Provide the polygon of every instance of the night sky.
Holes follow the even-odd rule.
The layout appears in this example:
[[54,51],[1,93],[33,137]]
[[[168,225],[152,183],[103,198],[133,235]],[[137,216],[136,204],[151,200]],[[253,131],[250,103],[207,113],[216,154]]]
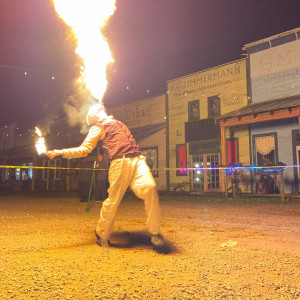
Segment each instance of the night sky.
[[[115,61],[114,67],[108,71],[109,85],[103,101],[108,108],[144,99],[165,92],[168,80],[213,67],[244,57],[242,49],[243,45],[296,28],[300,26],[300,0],[122,0],[118,0],[116,11],[105,30]],[[50,0],[0,0],[0,127],[14,123],[27,127],[34,126],[38,120],[52,114],[62,114],[62,105],[67,95],[72,93],[71,81],[75,78],[78,71],[78,61],[74,53],[75,45],[73,41],[66,38],[66,27],[56,16]]]

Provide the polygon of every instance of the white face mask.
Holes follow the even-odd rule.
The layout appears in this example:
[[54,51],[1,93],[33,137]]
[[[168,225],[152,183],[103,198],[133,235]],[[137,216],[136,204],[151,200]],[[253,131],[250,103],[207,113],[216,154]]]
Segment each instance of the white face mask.
[[106,118],[107,116],[107,115],[103,106],[104,105],[102,105],[98,103],[90,107],[90,108],[86,117],[86,123],[89,125],[93,125],[102,120]]

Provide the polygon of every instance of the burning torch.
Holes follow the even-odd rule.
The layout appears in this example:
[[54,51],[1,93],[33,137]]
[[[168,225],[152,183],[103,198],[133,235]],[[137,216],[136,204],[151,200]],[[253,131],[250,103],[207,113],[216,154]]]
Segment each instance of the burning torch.
[[45,155],[47,151],[45,143],[45,138],[43,137],[41,132],[39,128],[37,127],[35,127],[35,131],[36,133],[39,137],[36,143],[35,144],[35,145],[37,152],[39,155],[45,153]]

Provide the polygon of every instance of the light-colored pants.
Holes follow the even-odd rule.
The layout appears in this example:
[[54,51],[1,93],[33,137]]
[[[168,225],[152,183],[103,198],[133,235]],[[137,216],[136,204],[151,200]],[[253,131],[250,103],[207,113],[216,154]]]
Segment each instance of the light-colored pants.
[[100,213],[100,218],[97,225],[96,231],[99,235],[101,231],[105,231],[106,238],[108,239],[113,229],[115,219],[118,207],[129,185],[135,194],[135,195],[145,201],[144,202],[146,217],[146,227],[150,234],[160,234],[160,210],[159,199],[155,181],[151,172],[146,162],[145,157],[141,155],[133,158],[124,158],[112,160],[109,170],[109,180],[110,186],[108,190],[109,196],[103,203]]

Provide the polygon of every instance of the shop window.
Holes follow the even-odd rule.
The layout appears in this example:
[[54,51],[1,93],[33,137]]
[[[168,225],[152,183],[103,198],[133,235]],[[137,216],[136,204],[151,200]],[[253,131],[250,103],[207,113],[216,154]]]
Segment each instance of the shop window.
[[31,162],[27,163],[24,163],[21,165],[26,166],[30,167],[31,168],[23,169],[22,170],[22,180],[24,180],[24,177],[27,170],[28,172],[28,174],[31,179],[34,177],[32,177],[33,175],[33,168],[32,170],[33,163]]
[[180,170],[176,170],[176,175],[179,176],[187,176],[187,156],[186,145],[184,144],[180,145],[176,145],[176,168]]
[[16,168],[15,170],[15,174],[16,180],[22,180],[21,171],[21,169],[20,168]]
[[215,95],[207,98],[208,100],[208,116],[211,117],[215,117],[220,115],[220,97],[219,95]]
[[188,120],[190,121],[194,121],[199,120],[200,116],[199,107],[199,100],[193,100],[195,101],[190,101],[188,104]]
[[236,139],[229,139],[231,140],[227,140],[227,163],[230,164],[237,165],[238,163],[238,140]]
[[269,136],[265,136],[255,137],[256,158],[257,167],[258,166],[271,166],[276,164],[275,147],[275,136],[273,135],[267,135]]
[[142,155],[146,157],[146,161],[154,177],[158,177],[158,147],[150,147],[148,148],[144,148],[140,149]]
[[28,169],[28,172],[31,179],[33,178],[33,167],[32,169],[33,163],[31,162],[27,164],[29,165],[28,166],[32,167]]

